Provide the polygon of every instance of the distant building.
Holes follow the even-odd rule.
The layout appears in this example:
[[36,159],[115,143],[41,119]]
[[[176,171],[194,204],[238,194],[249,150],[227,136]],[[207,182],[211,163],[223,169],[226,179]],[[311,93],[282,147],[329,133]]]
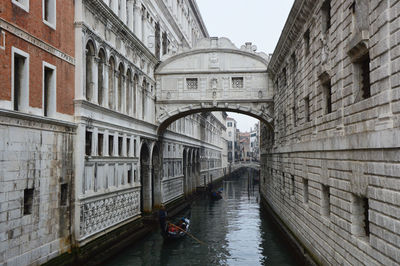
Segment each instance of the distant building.
[[250,134],[249,132],[245,132],[243,133],[239,133],[240,145],[240,160],[243,161],[250,161],[252,156],[251,157],[250,140]]
[[260,144],[259,146],[260,140],[260,126],[259,122],[257,122],[254,127],[254,129],[251,129],[250,132],[250,149],[252,161],[259,161],[260,157],[260,148],[259,150]]
[[237,160],[237,156],[235,152],[237,146],[236,138],[237,133],[236,135],[237,130],[236,125],[236,120],[230,117],[227,117],[226,120],[227,143],[228,144],[227,146],[228,162],[231,163]]

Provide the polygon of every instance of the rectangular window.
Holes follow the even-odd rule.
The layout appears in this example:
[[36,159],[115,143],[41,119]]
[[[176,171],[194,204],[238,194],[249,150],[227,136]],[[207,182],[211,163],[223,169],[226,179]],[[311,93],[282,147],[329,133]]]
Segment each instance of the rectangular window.
[[243,77],[236,77],[232,78],[232,88],[235,89],[240,89],[244,87],[243,84],[244,84],[243,81]]
[[294,107],[292,107],[293,122],[293,126],[296,127],[297,125],[297,121],[296,108]]
[[321,185],[321,214],[326,217],[329,217],[330,215],[330,195],[329,186],[323,185]]
[[91,155],[92,147],[92,132],[88,131],[86,131],[85,142],[85,154],[89,156]]
[[50,27],[54,29],[56,29],[56,0],[42,0],[43,16],[43,22]]
[[131,184],[132,180],[132,169],[130,165],[128,170],[127,177],[127,183],[130,184]]
[[305,50],[305,54],[306,56],[309,55],[310,51],[310,31],[311,30],[307,29],[303,36],[304,40]]
[[356,102],[361,100],[366,99],[371,97],[370,82],[370,58],[368,53],[355,63],[355,76],[355,82],[357,93],[356,98]]
[[127,137],[127,141],[126,154],[128,158],[130,155],[130,151],[131,141],[130,137]]
[[295,73],[297,69],[297,61],[295,52],[293,52],[291,56],[292,65],[293,69],[293,75],[294,77],[296,73]]
[[232,127],[232,122],[228,122],[227,126],[228,124],[228,127]]
[[12,47],[12,55],[13,53],[12,60],[13,65],[12,72],[13,77],[12,80],[12,89],[13,109],[16,111],[20,111],[24,112],[28,111],[29,101],[29,55],[26,53],[16,48]]
[[294,195],[295,193],[295,180],[294,175],[291,175],[291,195]]
[[61,206],[65,206],[67,205],[68,197],[68,184],[61,184],[60,191],[61,192],[60,195],[60,204]]
[[308,179],[305,179],[304,177],[303,182],[303,202],[306,204],[308,204],[309,199],[308,186]]
[[5,31],[1,29],[0,30],[0,49],[5,50]]
[[282,81],[283,86],[286,86],[287,84],[287,73],[286,68],[283,68],[282,73],[282,77],[283,83]]
[[98,149],[98,153],[96,153],[100,156],[104,155],[103,154],[103,148],[104,138],[104,134],[99,133],[98,136],[98,143],[97,147]]
[[113,156],[114,154],[114,136],[110,135],[108,137],[108,152],[109,156]]
[[306,122],[310,122],[310,101],[309,96],[306,96],[304,99],[305,111],[304,109],[305,115],[305,120]]
[[134,144],[132,145],[134,145],[133,150],[134,148],[134,157],[136,157],[136,148],[137,142],[135,138],[134,140]]
[[325,106],[324,109],[324,114],[328,114],[332,112],[332,91],[330,78],[329,80],[322,84],[323,94]]
[[56,110],[56,67],[45,62],[43,62],[43,99],[42,97],[43,103],[43,115],[45,116],[54,117]]
[[325,34],[327,34],[331,26],[331,1],[329,0],[325,0],[322,5],[321,9],[322,15],[322,32]]
[[187,78],[186,81],[187,85],[187,89],[190,90],[197,90],[198,88],[198,79],[196,78]]
[[29,12],[29,0],[12,0],[11,2],[17,6],[21,8],[27,12]]
[[34,190],[33,188],[31,189],[24,189],[24,205],[23,214],[26,215],[32,214],[33,204],[33,198]]
[[351,201],[351,214],[352,212],[351,219],[352,225],[351,230],[352,228],[352,234],[361,237],[369,237],[370,233],[369,222],[369,203],[368,198],[360,196],[354,195],[353,193]]
[[118,137],[118,152],[119,156],[123,156],[123,137]]

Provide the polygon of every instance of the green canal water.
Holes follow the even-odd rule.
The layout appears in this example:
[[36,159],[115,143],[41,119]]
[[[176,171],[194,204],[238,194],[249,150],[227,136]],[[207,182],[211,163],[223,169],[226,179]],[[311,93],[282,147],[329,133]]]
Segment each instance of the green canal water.
[[154,232],[141,241],[123,250],[105,265],[121,266],[134,265],[242,265],[250,266],[255,265],[303,265],[304,263],[301,258],[295,256],[294,252],[285,240],[281,233],[276,227],[268,213],[260,205],[259,186],[248,178],[248,174],[244,172],[243,176],[227,179],[221,185],[223,189],[223,199],[218,201],[212,201],[206,197],[198,199],[192,204],[190,210],[191,218],[190,233],[204,243],[200,243],[189,236],[179,240],[165,242],[159,231]]

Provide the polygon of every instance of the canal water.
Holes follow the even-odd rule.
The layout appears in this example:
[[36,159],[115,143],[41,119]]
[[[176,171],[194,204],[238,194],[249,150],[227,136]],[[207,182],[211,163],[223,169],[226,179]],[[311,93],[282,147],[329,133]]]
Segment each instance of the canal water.
[[271,222],[268,214],[260,205],[259,187],[249,176],[247,172],[238,177],[227,179],[220,185],[223,189],[223,199],[214,202],[206,197],[198,199],[192,204],[189,211],[191,216],[190,233],[202,242],[188,236],[180,240],[164,242],[159,230],[154,232],[141,241],[124,250],[106,264],[111,266],[140,265],[242,265],[250,266],[255,265],[299,265],[303,264],[295,254],[275,225]]

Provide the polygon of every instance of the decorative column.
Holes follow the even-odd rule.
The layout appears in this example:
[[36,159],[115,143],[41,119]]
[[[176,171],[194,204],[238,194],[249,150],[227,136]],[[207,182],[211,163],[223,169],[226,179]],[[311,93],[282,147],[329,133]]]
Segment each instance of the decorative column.
[[138,0],[134,6],[133,12],[134,22],[134,32],[138,39],[139,37],[140,41],[142,37],[142,23],[141,6],[141,2],[139,1]]
[[126,18],[127,12],[127,0],[121,0],[121,11],[120,18],[125,25],[127,22]]
[[128,24],[128,26],[131,31],[134,32],[134,1],[132,0],[128,0],[127,5],[127,12],[128,20],[127,18]]

